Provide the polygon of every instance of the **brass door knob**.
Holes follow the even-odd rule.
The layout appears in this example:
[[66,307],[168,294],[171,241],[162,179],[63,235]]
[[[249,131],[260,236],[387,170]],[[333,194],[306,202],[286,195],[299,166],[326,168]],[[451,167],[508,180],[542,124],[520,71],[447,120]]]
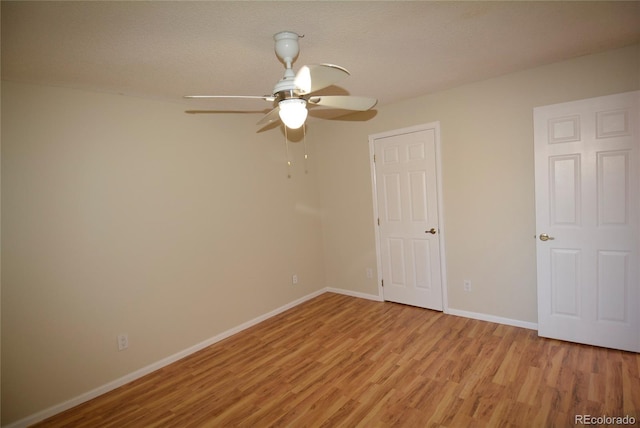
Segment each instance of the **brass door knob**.
[[434,235],[438,232],[437,231],[435,228],[431,228],[430,230],[425,231],[425,233],[429,233]]
[[539,235],[539,239],[542,241],[554,240],[555,238],[548,235],[549,234],[543,233]]

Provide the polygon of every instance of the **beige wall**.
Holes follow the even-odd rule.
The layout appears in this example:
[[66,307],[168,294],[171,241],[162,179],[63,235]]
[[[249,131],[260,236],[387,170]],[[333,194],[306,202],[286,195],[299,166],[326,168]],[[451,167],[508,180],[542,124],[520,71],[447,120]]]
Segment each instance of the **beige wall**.
[[[345,288],[362,293],[377,294],[377,281],[366,278],[366,268],[376,266],[368,135],[434,121],[441,122],[444,214],[449,308],[535,323],[537,319],[536,290],[534,173],[532,109],[537,106],[633,90],[640,88],[640,47],[635,46],[519,72],[394,104],[380,107],[374,119],[359,123],[356,117],[321,128],[315,138],[321,140],[318,150],[327,286]],[[463,292],[463,279],[472,280],[472,292]]]
[[[310,162],[308,175],[304,173],[302,144],[291,144],[294,167],[288,180],[283,136],[278,129],[256,134],[257,115],[185,115],[185,106],[113,95],[3,82],[2,91],[2,291],[2,410],[4,424],[66,401],[325,287],[316,166]],[[130,349],[118,353],[115,338],[119,333],[129,333]],[[299,275],[299,285],[292,285],[291,274]]]
[[[368,143],[369,134],[440,120],[442,128],[444,207],[449,304],[452,308],[532,322],[536,322],[532,107],[640,88],[638,46],[516,73],[383,107],[373,119],[360,122],[358,117],[310,124],[308,140],[311,157],[308,175],[303,172],[301,143],[290,145],[295,160],[292,179],[286,177],[282,134],[277,130],[255,134],[256,115],[186,115],[182,105],[110,95],[2,82],[2,410],[4,424],[75,397],[326,286],[376,295],[378,285],[364,273],[376,265]],[[116,334],[129,333],[130,348],[122,353],[116,350]],[[473,280],[473,292],[462,293],[462,279]],[[300,276],[299,286],[290,285],[293,272]]]

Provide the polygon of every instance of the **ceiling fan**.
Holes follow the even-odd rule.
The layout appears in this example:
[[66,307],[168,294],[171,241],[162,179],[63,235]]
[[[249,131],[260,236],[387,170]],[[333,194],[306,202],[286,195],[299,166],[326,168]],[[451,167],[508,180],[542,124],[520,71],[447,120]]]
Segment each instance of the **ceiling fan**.
[[365,111],[370,109],[377,103],[377,99],[373,98],[342,95],[314,95],[314,93],[333,84],[350,75],[346,68],[330,64],[305,65],[295,74],[292,68],[292,64],[298,56],[299,50],[298,38],[302,37],[296,33],[288,31],[283,31],[274,35],[276,55],[284,62],[286,68],[283,78],[276,83],[271,95],[258,96],[208,95],[188,95],[184,98],[198,99],[215,98],[247,98],[260,99],[278,104],[259,121],[257,125],[267,125],[279,119],[290,129],[300,128],[306,120],[308,112],[307,107],[315,105],[333,108],[357,111]]

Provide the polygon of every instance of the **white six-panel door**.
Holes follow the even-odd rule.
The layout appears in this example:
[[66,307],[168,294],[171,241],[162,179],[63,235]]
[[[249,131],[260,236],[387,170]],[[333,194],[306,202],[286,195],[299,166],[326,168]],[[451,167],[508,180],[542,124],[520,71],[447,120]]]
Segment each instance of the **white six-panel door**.
[[536,108],[534,112],[535,150],[538,306],[538,329],[541,336],[631,351],[640,352],[640,240],[639,109],[640,91]]
[[438,310],[443,310],[439,211],[438,202],[437,163],[436,140],[439,136],[437,124],[405,129],[371,136],[375,158],[375,181],[379,230],[378,237],[383,286],[383,295],[385,300]]

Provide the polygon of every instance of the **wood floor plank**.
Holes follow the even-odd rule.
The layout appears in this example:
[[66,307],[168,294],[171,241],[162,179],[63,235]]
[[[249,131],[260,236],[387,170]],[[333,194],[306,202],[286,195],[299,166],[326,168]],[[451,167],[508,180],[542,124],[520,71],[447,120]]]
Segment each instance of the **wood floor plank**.
[[640,421],[640,355],[631,353],[539,338],[535,331],[447,315],[437,312],[386,302],[377,302],[331,293],[326,293],[113,391],[39,423],[36,427],[268,427],[272,426],[295,427],[480,427],[521,426],[560,427],[574,425],[575,415],[610,416],[630,416]]

